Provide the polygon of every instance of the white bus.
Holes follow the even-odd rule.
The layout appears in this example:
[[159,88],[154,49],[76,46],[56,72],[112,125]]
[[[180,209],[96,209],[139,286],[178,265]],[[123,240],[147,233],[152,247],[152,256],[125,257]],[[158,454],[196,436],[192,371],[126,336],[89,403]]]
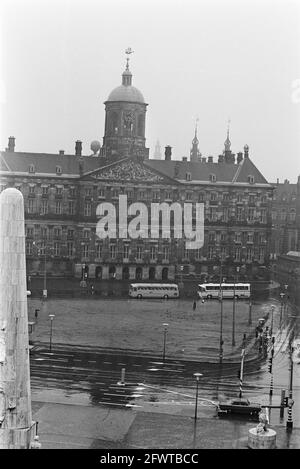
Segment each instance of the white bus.
[[[232,298],[235,296],[236,299],[243,298],[250,298],[250,283],[221,283],[222,298]],[[201,298],[213,299],[214,298],[220,298],[220,283],[206,283],[198,285],[199,290],[198,291],[198,296]]]
[[177,284],[167,284],[145,283],[134,283],[130,285],[129,294],[130,298],[162,298],[166,299],[171,298],[179,298],[179,290]]

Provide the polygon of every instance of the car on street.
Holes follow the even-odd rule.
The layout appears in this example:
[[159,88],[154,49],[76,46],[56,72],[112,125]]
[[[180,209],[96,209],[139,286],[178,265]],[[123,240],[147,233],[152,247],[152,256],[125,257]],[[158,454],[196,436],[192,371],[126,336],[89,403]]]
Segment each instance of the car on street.
[[218,408],[218,415],[235,414],[240,414],[248,416],[257,416],[261,410],[261,404],[257,403],[251,403],[248,399],[242,398],[233,399],[219,403]]

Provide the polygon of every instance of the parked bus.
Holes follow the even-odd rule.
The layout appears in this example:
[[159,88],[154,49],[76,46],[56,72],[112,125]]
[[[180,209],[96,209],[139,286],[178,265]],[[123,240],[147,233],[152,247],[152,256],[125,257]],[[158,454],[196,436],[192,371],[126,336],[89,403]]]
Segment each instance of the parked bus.
[[162,298],[166,299],[171,298],[179,298],[179,290],[177,284],[167,284],[145,283],[134,283],[130,285],[129,294],[130,298]]
[[[236,299],[243,298],[250,298],[250,283],[221,283],[222,298],[232,298],[235,296]],[[204,284],[198,284],[198,296],[201,298],[213,299],[214,298],[220,298],[220,283],[206,283]]]

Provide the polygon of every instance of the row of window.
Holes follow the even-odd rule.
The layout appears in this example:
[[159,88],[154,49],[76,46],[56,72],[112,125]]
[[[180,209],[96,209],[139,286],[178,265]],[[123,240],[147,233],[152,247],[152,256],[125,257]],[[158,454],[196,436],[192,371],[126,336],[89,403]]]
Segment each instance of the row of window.
[[[237,207],[234,213],[227,208],[220,209],[216,207],[211,207],[205,210],[205,218],[211,221],[217,221],[228,222],[230,217],[235,215],[236,221],[257,221],[265,224],[267,220],[267,213],[266,209],[260,209],[259,214],[255,212],[254,208],[250,208],[245,209],[240,207]],[[58,215],[65,213],[71,215],[75,215],[75,201],[70,201],[69,200],[65,211],[63,202],[60,200],[56,200],[54,206],[54,213]],[[37,208],[35,200],[31,199],[28,199],[27,204],[27,213],[32,214],[36,213]],[[92,216],[94,212],[92,203],[85,203],[83,209],[83,215],[87,217]],[[49,213],[49,204],[47,200],[42,200],[40,206],[40,214],[45,215]]]
[[[26,241],[26,254],[31,255],[37,253],[41,255],[48,254],[52,254],[58,257],[61,253],[61,244],[55,241],[51,247],[42,242],[36,247],[32,242]],[[259,248],[257,251],[250,247],[245,248],[242,253],[242,248],[236,247],[234,250],[234,261],[240,261],[244,259],[247,261],[252,261],[256,257],[260,262],[264,260],[266,253],[265,248]],[[149,253],[150,260],[156,261],[159,253],[157,246],[151,246],[149,250],[145,250],[145,248],[141,246],[136,246],[136,260],[142,260],[145,253]],[[202,250],[198,249],[193,253],[191,250],[185,249],[181,259],[190,260],[191,256],[194,255],[196,260],[200,260],[203,254]],[[88,244],[84,244],[81,246],[82,250],[82,256],[87,258],[94,252]],[[207,258],[211,260],[216,258],[218,253],[215,247],[209,245],[207,252]],[[118,251],[116,244],[111,244],[109,247],[109,255],[111,259],[116,259]],[[95,258],[102,258],[103,254],[103,244],[97,243],[95,247]],[[71,257],[75,255],[75,246],[73,242],[67,242],[67,255]],[[163,247],[161,252],[162,256],[162,260],[169,261],[170,251],[168,247]],[[131,252],[129,245],[124,245],[122,253],[124,260],[128,260]],[[220,249],[220,257],[222,260],[226,260],[228,253],[228,249],[225,247]]]
[[[105,197],[109,193],[111,197],[117,198],[121,194],[126,194],[129,199],[133,199],[135,194],[138,199],[150,199],[159,200],[161,197],[166,200],[172,200],[178,198],[178,191],[175,192],[166,190],[162,191],[158,190],[156,191],[150,190],[152,191],[141,190],[125,189],[124,187],[118,188],[108,186],[104,188],[98,188],[97,194],[100,198]],[[257,202],[266,203],[268,197],[264,194],[261,195],[257,194],[238,193],[214,192],[208,191],[210,192],[202,192],[198,193],[198,201],[203,202],[207,200],[214,201],[220,200],[227,201],[232,200],[237,203],[242,203],[253,204]],[[86,197],[91,197],[95,195],[93,187],[86,187],[82,195]],[[68,188],[68,197],[76,197],[77,191],[76,187]],[[33,185],[29,185],[29,195],[36,195],[38,186]],[[48,196],[50,187],[48,186],[42,186],[41,189],[42,196]],[[55,188],[55,195],[62,196],[64,191],[63,187],[59,186]],[[185,194],[186,200],[192,200],[195,192],[186,192]],[[0,186],[0,193],[3,189],[7,186]]]

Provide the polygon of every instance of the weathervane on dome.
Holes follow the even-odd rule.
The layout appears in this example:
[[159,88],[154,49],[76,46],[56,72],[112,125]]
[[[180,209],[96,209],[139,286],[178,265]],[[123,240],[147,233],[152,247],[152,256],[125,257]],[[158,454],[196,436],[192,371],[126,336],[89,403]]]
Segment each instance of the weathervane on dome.
[[129,56],[125,59],[127,60],[126,69],[127,70],[129,70],[129,59],[130,53],[131,55],[134,51],[129,47],[125,50],[125,53]]

